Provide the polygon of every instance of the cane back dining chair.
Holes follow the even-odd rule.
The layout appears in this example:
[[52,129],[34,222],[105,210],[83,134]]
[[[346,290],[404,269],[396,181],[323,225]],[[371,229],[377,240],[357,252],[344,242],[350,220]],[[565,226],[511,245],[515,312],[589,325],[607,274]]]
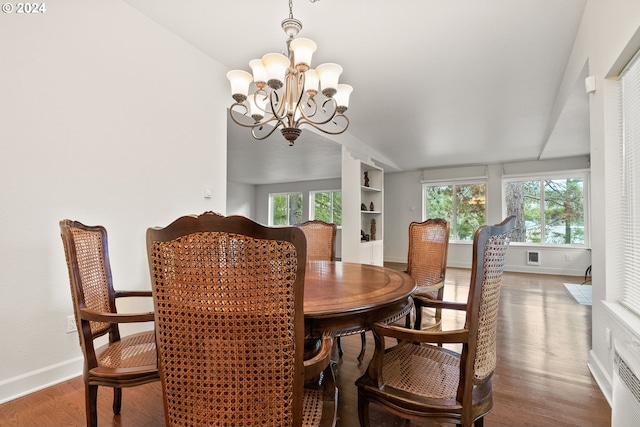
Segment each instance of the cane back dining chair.
[[[412,222],[409,226],[409,243],[407,267],[407,273],[416,280],[417,288],[415,294],[427,298],[442,300],[443,298],[449,240],[450,223],[442,218],[432,218],[422,222]],[[439,329],[441,324],[441,308],[430,309],[430,314],[423,319],[423,309],[416,309],[415,329]]]
[[303,231],[307,241],[307,261],[335,261],[335,243],[337,231],[337,226],[333,223],[329,223],[319,220],[311,220],[301,223],[295,225]]
[[[168,426],[334,426],[336,418],[336,390],[329,358],[330,338],[323,339],[321,366],[314,366],[304,361],[305,332],[303,308],[306,244],[303,232],[295,227],[273,228],[265,227],[241,216],[226,217],[210,212],[201,215],[180,217],[165,228],[150,228],[147,232],[147,248],[154,300],[159,367],[163,392],[165,419]],[[312,371],[315,381],[306,381],[305,375]]]
[[[307,261],[335,261],[335,242],[337,230],[337,226],[333,223],[329,223],[319,220],[311,220],[301,223],[295,225],[304,231],[307,242]],[[344,353],[341,343],[340,337],[346,334],[339,331],[334,331],[333,334],[336,338],[336,342],[339,356],[342,357]],[[359,362],[362,360],[366,346],[366,337],[365,332],[360,332],[361,338],[361,351],[358,357]]]
[[[463,329],[448,331],[430,331],[416,330],[378,323],[374,324],[375,351],[366,373],[357,380],[359,417],[361,426],[369,427],[369,403],[374,402],[402,418],[440,423],[453,423],[466,427],[483,425],[483,417],[491,410],[493,401],[491,377],[496,366],[496,338],[498,303],[505,258],[515,217],[509,217],[498,225],[480,227],[474,235],[472,266],[468,299],[466,303],[444,302],[418,296],[414,299],[417,305],[439,306],[444,309],[465,310],[466,316]],[[462,349],[460,353],[432,344],[461,343]],[[385,350],[385,336],[401,342],[395,346]]]
[[[103,226],[87,226],[79,222],[66,219],[59,222],[69,276],[75,317],[84,360],[83,372],[87,426],[97,426],[97,395],[99,386],[105,386],[114,388],[113,411],[116,416],[121,411],[122,388],[139,385],[159,380],[154,330],[125,336],[120,335],[118,323],[151,322],[155,319],[152,313],[118,313],[116,307],[116,299],[127,297],[151,297],[151,291],[114,291],[108,251],[107,231]],[[98,348],[94,347],[94,339],[106,335],[110,336],[108,343]]]

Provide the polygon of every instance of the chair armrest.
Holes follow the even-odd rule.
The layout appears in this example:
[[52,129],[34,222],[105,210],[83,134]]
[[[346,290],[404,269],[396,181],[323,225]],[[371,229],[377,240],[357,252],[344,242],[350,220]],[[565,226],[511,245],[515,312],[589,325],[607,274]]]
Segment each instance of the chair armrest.
[[114,294],[115,298],[124,297],[151,297],[153,292],[149,291],[134,291],[122,290],[120,291],[115,291]]
[[84,308],[80,309],[80,319],[91,321],[110,323],[130,323],[154,321],[154,312],[138,313],[127,313],[127,314],[99,312],[92,310]]
[[418,285],[414,294],[420,296],[426,293],[437,291],[443,287],[444,285],[444,281],[439,281],[439,282],[429,285],[424,285],[422,286]]
[[326,335],[322,337],[320,349],[316,355],[310,359],[304,361],[304,376],[307,381],[319,375],[328,365],[330,361],[330,356],[332,344],[332,338]]
[[445,309],[449,309],[466,311],[467,307],[467,303],[436,300],[432,298],[417,294],[413,296],[415,307],[425,307]]
[[407,341],[417,343],[463,343],[467,341],[469,331],[466,329],[461,329],[446,331],[440,331],[426,330],[428,331],[410,329],[398,326],[385,324],[380,322],[376,322],[373,327],[375,333],[382,338],[387,337],[394,338],[401,341]]

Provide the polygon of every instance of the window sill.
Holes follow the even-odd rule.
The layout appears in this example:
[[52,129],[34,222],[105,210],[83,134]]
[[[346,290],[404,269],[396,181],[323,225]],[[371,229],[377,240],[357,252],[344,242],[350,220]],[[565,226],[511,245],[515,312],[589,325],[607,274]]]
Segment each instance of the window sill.
[[614,321],[628,334],[636,341],[640,342],[640,317],[619,303],[617,302],[613,302],[603,301],[603,304],[606,310]]

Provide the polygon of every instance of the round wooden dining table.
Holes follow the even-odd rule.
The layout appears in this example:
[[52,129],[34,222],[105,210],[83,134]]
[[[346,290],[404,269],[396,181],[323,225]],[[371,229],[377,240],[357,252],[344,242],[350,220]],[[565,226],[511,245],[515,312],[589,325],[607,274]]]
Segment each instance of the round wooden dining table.
[[413,306],[411,296],[416,287],[415,279],[403,272],[375,265],[342,262],[320,261],[309,261],[306,265],[304,300],[304,310],[306,334],[317,337],[328,332],[336,336],[352,334],[369,330],[375,321],[390,321],[405,316]]

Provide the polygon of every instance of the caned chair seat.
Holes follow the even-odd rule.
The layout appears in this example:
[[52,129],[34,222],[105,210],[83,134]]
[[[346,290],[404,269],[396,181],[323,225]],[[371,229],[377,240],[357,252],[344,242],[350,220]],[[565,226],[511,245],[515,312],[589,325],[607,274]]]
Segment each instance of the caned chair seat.
[[383,363],[385,367],[384,382],[385,387],[390,387],[428,399],[451,399],[451,404],[455,405],[455,399],[459,381],[460,361],[459,355],[436,346],[407,344],[401,346],[395,351],[385,354]]
[[125,379],[129,375],[132,377],[136,377],[146,370],[148,374],[157,376],[157,356],[155,342],[155,331],[148,331],[127,336],[112,344],[108,344],[100,347],[95,350],[98,366],[89,370],[89,375],[103,376],[116,375],[121,379]]

